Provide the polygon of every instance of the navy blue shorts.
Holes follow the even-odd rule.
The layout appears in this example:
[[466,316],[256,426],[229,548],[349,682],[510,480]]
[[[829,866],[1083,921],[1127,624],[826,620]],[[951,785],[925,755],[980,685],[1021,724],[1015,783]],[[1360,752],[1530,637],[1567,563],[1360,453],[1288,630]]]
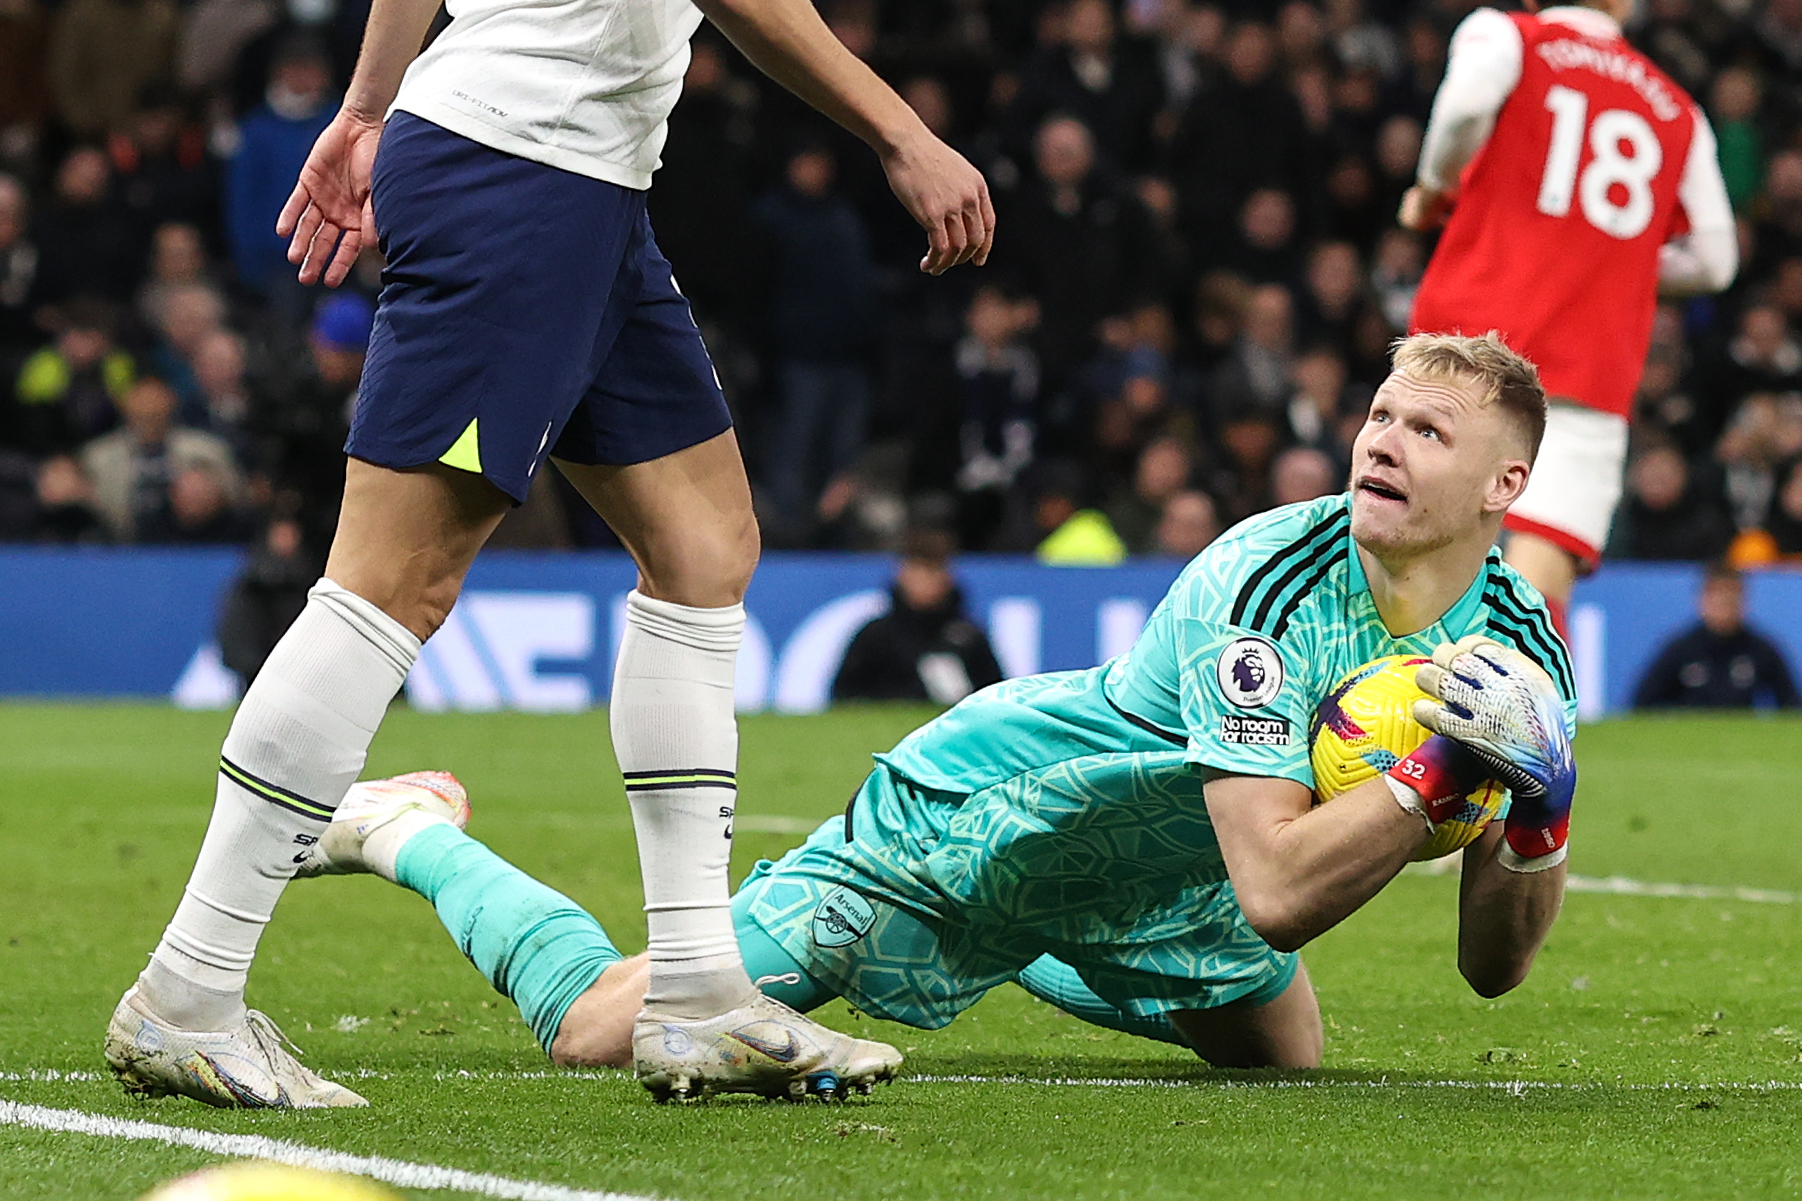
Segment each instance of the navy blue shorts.
[[346,447],[349,456],[400,469],[438,462],[480,473],[519,502],[547,454],[579,464],[623,465],[656,459],[713,438],[731,428],[732,420],[695,322],[649,227],[645,194],[494,150],[401,111],[387,123],[374,169],[373,194],[379,243],[387,263],[366,365]]

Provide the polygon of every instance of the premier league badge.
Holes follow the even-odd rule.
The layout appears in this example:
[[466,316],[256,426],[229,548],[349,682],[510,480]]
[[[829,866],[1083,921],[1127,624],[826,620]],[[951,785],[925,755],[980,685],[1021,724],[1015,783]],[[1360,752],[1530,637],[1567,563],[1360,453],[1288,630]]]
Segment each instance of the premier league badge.
[[1232,705],[1242,709],[1257,709],[1269,704],[1279,693],[1284,681],[1284,669],[1280,654],[1272,643],[1257,637],[1240,637],[1224,648],[1217,662],[1217,681],[1222,694]]

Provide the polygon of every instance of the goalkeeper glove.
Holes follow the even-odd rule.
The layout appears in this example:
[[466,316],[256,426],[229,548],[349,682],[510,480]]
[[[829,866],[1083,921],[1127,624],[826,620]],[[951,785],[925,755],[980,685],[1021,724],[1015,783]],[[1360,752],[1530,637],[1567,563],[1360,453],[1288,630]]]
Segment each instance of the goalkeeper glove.
[[1509,854],[1503,856],[1504,865],[1519,870],[1542,870],[1563,862],[1577,771],[1564,723],[1563,703],[1550,677],[1527,657],[1478,634],[1438,648],[1431,663],[1420,667],[1416,682],[1431,698],[1415,702],[1414,716],[1422,725],[1463,745],[1483,763],[1490,774],[1510,788],[1512,799],[1504,830]]

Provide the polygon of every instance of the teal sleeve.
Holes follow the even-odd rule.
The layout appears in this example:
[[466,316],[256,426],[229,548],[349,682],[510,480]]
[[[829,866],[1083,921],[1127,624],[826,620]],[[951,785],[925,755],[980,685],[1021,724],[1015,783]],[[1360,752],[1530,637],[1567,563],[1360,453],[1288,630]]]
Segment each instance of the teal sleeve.
[[1296,647],[1229,624],[1190,618],[1178,621],[1177,636],[1182,720],[1188,735],[1189,761],[1223,772],[1290,779],[1311,788],[1314,782],[1308,756],[1308,734],[1316,699],[1322,694],[1311,665]]

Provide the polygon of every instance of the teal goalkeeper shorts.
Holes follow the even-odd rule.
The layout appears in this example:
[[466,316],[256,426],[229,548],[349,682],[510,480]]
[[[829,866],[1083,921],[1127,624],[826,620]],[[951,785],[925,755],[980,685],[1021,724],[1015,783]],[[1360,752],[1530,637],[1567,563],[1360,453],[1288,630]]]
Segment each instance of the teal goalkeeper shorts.
[[[1162,936],[1064,943],[1008,926],[967,920],[933,885],[923,864],[947,818],[966,798],[919,788],[880,765],[866,778],[845,817],[830,819],[780,861],[760,861],[733,898],[733,913],[748,972],[764,991],[799,1009],[811,1009],[836,994],[871,1015],[926,1029],[941,1028],[997,985],[1018,979],[1028,966],[1040,961],[1023,986],[1056,1001],[1033,981],[1060,963],[1100,1000],[1130,1019],[1153,1018],[1173,1010],[1206,1009],[1241,1000],[1260,1005],[1279,996],[1293,980],[1299,957],[1273,950],[1252,931],[1226,881],[1204,891]],[[1035,787],[1034,772],[994,785],[998,789]]]

